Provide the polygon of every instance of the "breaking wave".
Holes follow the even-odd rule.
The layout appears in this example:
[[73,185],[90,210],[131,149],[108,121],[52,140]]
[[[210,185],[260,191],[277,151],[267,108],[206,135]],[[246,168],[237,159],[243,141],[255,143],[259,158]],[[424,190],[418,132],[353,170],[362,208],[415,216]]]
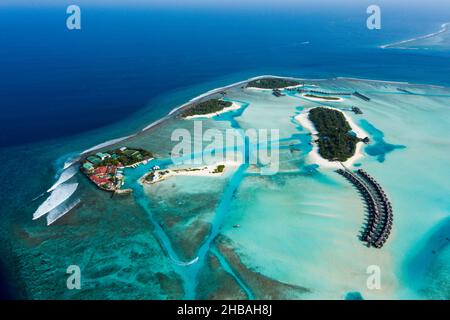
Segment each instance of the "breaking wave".
[[56,221],[76,207],[81,201],[79,198],[68,204],[63,204],[50,211],[46,218],[47,218],[47,224],[48,226],[55,222]]
[[76,156],[78,157],[70,158],[69,159],[65,161],[63,168],[63,170],[65,170],[73,165],[78,162],[81,158],[82,157]]
[[78,167],[76,166],[70,166],[70,167],[62,172],[58,179],[51,188],[46,191],[49,192],[50,192],[54,190],[60,185],[72,178],[78,171]]
[[42,193],[34,198],[33,197],[32,202],[36,201],[37,200],[46,194],[45,193],[44,191],[43,193]]
[[38,208],[33,215],[33,221],[39,218],[48,212],[56,208],[65,201],[72,196],[72,195],[76,190],[78,186],[78,183],[73,183],[69,184],[62,184],[57,187],[50,195]]

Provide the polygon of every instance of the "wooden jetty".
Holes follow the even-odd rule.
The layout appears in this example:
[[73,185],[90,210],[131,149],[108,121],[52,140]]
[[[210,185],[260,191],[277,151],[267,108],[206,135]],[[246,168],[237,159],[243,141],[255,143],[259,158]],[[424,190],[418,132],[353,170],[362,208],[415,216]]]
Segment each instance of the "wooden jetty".
[[397,91],[404,93],[413,95],[414,93],[408,90],[400,88],[397,88]]
[[358,115],[363,114],[362,110],[358,107],[352,106],[351,109],[351,111]]
[[352,94],[355,96],[365,101],[369,102],[371,99],[368,97],[356,91]]
[[330,95],[347,96],[351,95],[354,93],[348,92],[330,92],[317,90],[313,90],[297,89],[298,92],[303,93],[307,93],[325,95]]
[[277,97],[281,97],[286,95],[282,93],[281,90],[277,89],[274,89],[272,92],[273,95]]

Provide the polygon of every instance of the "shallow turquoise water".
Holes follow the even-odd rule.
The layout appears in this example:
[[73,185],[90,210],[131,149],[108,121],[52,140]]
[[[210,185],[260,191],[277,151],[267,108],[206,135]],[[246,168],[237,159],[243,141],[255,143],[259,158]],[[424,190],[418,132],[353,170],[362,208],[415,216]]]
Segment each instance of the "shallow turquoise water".
[[406,148],[406,146],[400,145],[395,145],[388,143],[384,140],[384,136],[383,132],[374,127],[371,123],[364,119],[362,119],[359,123],[364,130],[372,136],[373,142],[369,145],[365,147],[365,152],[369,155],[375,157],[380,162],[384,162],[387,154],[397,149],[401,149]]
[[[319,298],[342,299],[350,292],[358,292],[366,299],[422,297],[437,297],[428,287],[439,288],[430,278],[445,280],[449,249],[442,237],[448,232],[447,223],[441,228],[435,227],[448,216],[450,205],[447,196],[450,191],[444,181],[448,180],[448,156],[449,126],[447,89],[411,87],[421,95],[389,94],[395,90],[395,85],[335,80],[323,84],[340,88],[352,87],[371,95],[372,100],[369,104],[350,96],[342,105],[357,105],[365,112],[362,116],[348,114],[369,133],[373,144],[365,148],[366,156],[358,161],[358,165],[369,171],[385,188],[392,200],[396,216],[394,232],[386,247],[379,251],[366,249],[356,238],[364,219],[364,208],[354,189],[333,172],[307,162],[308,154],[312,149],[310,136],[293,119],[302,109],[320,104],[290,96],[279,99],[266,92],[250,92],[235,90],[229,93],[229,99],[242,103],[244,107],[238,112],[232,112],[204,121],[204,126],[219,129],[280,128],[280,172],[274,176],[262,176],[259,171],[245,163],[224,180],[223,186],[216,181],[179,179],[175,178],[166,187],[173,183],[184,202],[190,194],[180,194],[200,182],[205,190],[211,185],[210,197],[219,200],[208,207],[209,213],[200,217],[211,227],[202,242],[195,249],[197,259],[182,259],[169,225],[161,224],[160,215],[166,204],[152,203],[157,195],[160,201],[174,201],[173,197],[156,190],[155,197],[149,197],[137,180],[155,164],[165,167],[173,165],[167,153],[172,149],[168,139],[173,128],[182,127],[191,129],[191,122],[173,120],[133,140],[130,145],[142,146],[156,152],[158,159],[134,169],[126,169],[126,186],[135,190],[132,198],[111,198],[99,192],[80,175],[73,178],[82,183],[79,193],[84,204],[51,229],[24,218],[23,224],[28,236],[20,234],[26,244],[55,237],[54,243],[67,252],[67,257],[56,262],[61,272],[65,264],[83,258],[87,272],[91,274],[89,285],[99,285],[94,279],[103,273],[101,286],[113,286],[115,281],[140,288],[154,298],[193,298],[197,296],[198,281],[216,236],[223,235],[229,238],[244,265],[270,279],[310,289],[314,293],[306,294],[302,298]],[[54,174],[72,151],[70,146],[58,145],[53,147],[58,157],[49,156],[33,165],[55,164],[55,169],[38,172],[50,186],[54,181]],[[367,265],[379,264],[383,271],[385,285],[380,292],[372,292],[365,287]],[[116,256],[109,251],[115,245],[114,232],[129,224],[130,218],[138,220],[128,232],[140,231],[127,242],[122,239],[123,250]],[[249,298],[255,298],[253,290],[219,251],[214,248],[213,252]],[[39,256],[47,248],[49,261],[55,253],[49,240],[35,247],[18,244],[16,248],[25,259],[31,255]],[[80,231],[80,238],[103,244],[96,250],[85,251],[86,240],[81,240],[78,250],[70,249],[73,238],[69,236],[71,227]],[[134,258],[151,278],[144,283],[135,277]],[[110,234],[96,234],[97,226],[89,220],[101,221],[107,217],[109,222],[101,224]],[[32,181],[28,195],[30,200],[44,190]],[[190,208],[181,206],[172,215],[176,218],[187,214]],[[190,217],[179,223],[187,229],[197,219]],[[91,254],[102,263],[98,269],[88,262]],[[248,161],[250,151],[258,150],[247,141],[244,150]],[[57,273],[42,275],[42,281],[59,277]],[[25,210],[31,215],[35,206],[32,202]],[[162,289],[161,280],[170,283]],[[97,297],[94,291],[85,297]],[[182,284],[182,290],[178,288],[178,277]],[[34,266],[32,261],[23,271]],[[69,294],[61,294],[66,298],[74,298]],[[82,142],[73,149],[82,149]],[[422,280],[417,288],[416,277]]]

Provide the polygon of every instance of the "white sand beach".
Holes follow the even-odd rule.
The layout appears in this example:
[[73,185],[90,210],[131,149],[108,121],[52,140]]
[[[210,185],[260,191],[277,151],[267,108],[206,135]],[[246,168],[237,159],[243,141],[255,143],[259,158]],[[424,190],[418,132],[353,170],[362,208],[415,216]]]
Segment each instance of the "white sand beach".
[[327,99],[326,97],[322,98],[318,97],[310,97],[306,95],[309,93],[303,93],[302,92],[301,97],[312,101],[325,102],[340,102],[344,101],[344,98],[340,97],[333,97],[338,99],[337,100],[333,99],[334,100]]
[[[312,164],[318,164],[320,167],[333,169],[342,167],[340,162],[334,161],[330,161],[320,156],[319,152],[319,148],[317,144],[313,141],[313,147],[312,151],[308,155],[308,161]],[[305,109],[302,113],[295,117],[295,120],[304,128],[309,131],[312,135],[312,140],[314,141],[318,139],[318,133],[313,123],[309,120],[308,116],[309,112],[312,108],[308,108],[310,109]],[[364,130],[357,126],[353,120],[347,115],[343,112],[335,108],[325,107],[331,109],[336,110],[342,113],[349,124],[353,132],[360,138],[364,138],[369,136]],[[356,146],[355,154],[353,156],[343,163],[345,166],[349,167],[353,166],[356,161],[360,159],[364,156],[363,150],[364,142],[359,142]]]
[[[308,86],[313,87],[311,86],[317,87],[314,85],[299,84],[297,85],[280,88],[278,89],[281,90],[290,90],[305,87],[303,86]],[[264,91],[271,92],[275,89],[267,88],[249,87],[247,87],[243,90],[258,91]]]
[[[218,163],[209,165],[195,167],[173,169],[166,169],[151,171],[145,174],[140,180],[140,184],[153,184],[174,176],[192,176],[211,177],[215,177],[222,176],[228,172],[237,168],[241,163],[233,161],[226,161]],[[145,178],[152,173],[155,175],[155,180],[150,181],[146,181]],[[218,169],[223,166],[222,170]]]
[[188,120],[202,118],[211,118],[218,115],[231,111],[239,110],[242,106],[237,103],[233,102],[231,106],[229,107],[227,107],[220,111],[213,113],[197,115],[189,116],[185,117],[184,119]]

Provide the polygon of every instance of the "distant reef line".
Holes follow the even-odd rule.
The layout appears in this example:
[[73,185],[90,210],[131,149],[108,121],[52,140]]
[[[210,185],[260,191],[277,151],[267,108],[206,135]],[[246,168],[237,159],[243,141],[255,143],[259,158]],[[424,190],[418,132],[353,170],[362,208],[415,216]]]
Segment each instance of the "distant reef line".
[[443,23],[440,30],[436,32],[429,34],[421,36],[419,36],[415,38],[408,39],[396,42],[383,45],[382,45],[378,47],[382,49],[393,48],[397,48],[401,49],[403,47],[397,47],[400,45],[406,44],[412,42],[420,40],[427,39],[431,38],[446,32],[450,30],[450,22],[446,22],[448,23]]
[[238,87],[247,86],[250,82],[263,79],[280,79],[296,81],[305,81],[318,82],[338,80],[342,80],[368,82],[377,82],[390,84],[413,85],[428,86],[442,88],[446,87],[441,86],[422,84],[415,84],[408,82],[404,82],[350,77],[318,78],[317,79],[301,78],[289,76],[265,75],[260,75],[228,85],[210,90],[198,96],[179,106],[174,108],[165,116],[151,123],[139,131],[127,136],[116,138],[93,146],[80,153],[79,158],[73,160],[70,164],[70,166],[81,163],[85,157],[107,148],[120,144],[125,144],[134,138],[139,136],[144,133],[159,126],[169,120],[180,116],[182,112],[194,106],[199,103],[206,101],[219,96],[221,92],[224,92]]

